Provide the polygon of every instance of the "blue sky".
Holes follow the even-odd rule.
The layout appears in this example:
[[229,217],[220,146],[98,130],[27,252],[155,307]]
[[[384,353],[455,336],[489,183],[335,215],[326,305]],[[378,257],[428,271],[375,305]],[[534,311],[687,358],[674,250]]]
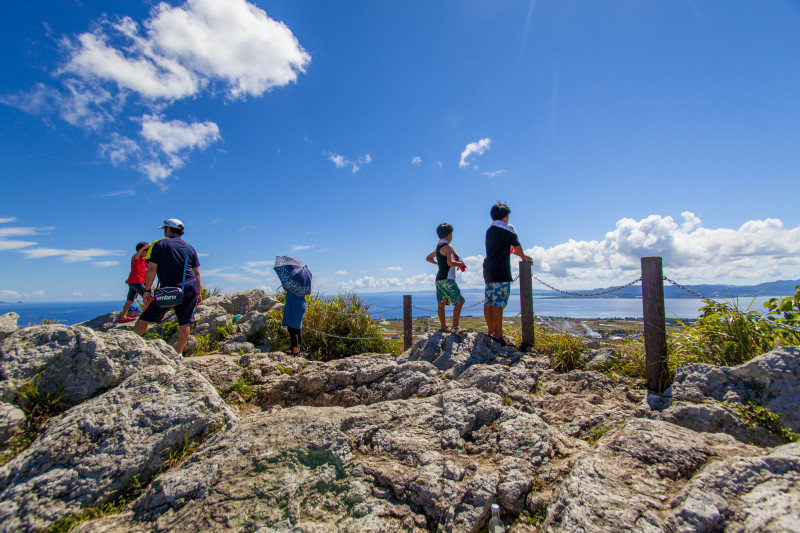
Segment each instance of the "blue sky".
[[33,0],[9,5],[0,23],[3,75],[0,80],[0,296],[0,300],[121,300],[135,242],[159,238],[161,220],[174,216],[186,223],[186,239],[200,251],[204,283],[228,291],[277,286],[270,267],[276,255],[298,255],[310,266],[320,292],[432,289],[435,268],[423,260],[436,243],[435,225],[447,220],[455,226],[453,244],[469,265],[461,286],[480,287],[484,235],[492,203],[505,200],[537,276],[561,288],[588,288],[621,284],[637,277],[640,256],[663,255],[666,275],[685,283],[748,283],[800,277],[800,212],[797,208],[800,156],[800,3],[787,1],[483,1],[325,2],[214,0],[175,2]]

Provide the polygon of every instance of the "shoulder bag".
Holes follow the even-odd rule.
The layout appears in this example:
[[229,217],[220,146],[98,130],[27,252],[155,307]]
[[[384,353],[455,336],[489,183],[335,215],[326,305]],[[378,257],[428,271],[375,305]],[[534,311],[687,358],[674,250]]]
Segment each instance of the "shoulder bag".
[[172,308],[182,303],[184,295],[185,280],[187,275],[188,265],[189,246],[187,242],[186,248],[185,261],[183,272],[183,278],[180,287],[159,287],[153,290],[152,294],[154,299],[153,303],[162,308]]

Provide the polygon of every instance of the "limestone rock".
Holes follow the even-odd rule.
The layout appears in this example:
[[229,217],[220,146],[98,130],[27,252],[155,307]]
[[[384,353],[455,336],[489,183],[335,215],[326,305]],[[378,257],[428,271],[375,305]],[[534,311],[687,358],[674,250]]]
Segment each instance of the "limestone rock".
[[270,310],[278,304],[277,299],[270,295],[259,289],[253,289],[251,290],[229,294],[220,294],[202,302],[198,307],[198,311],[205,307],[212,306],[218,306],[224,309],[227,314],[232,315],[240,314],[245,315],[251,311],[266,312]]
[[664,516],[672,510],[672,499],[680,493],[691,479],[711,463],[720,459],[753,457],[762,453],[759,449],[741,444],[728,435],[702,434],[661,421],[638,419],[630,422],[622,428],[601,438],[595,447],[576,464],[562,485],[554,503],[550,506],[545,529],[549,531],[663,531],[667,529]]
[[228,337],[222,342],[218,350],[226,354],[236,354],[252,352],[256,350],[255,346],[251,343],[247,341],[243,335]]
[[195,312],[195,326],[192,332],[194,336],[209,334],[216,334],[216,327],[227,327],[229,320],[226,310],[222,307],[204,302],[198,306]]
[[588,351],[586,355],[586,369],[600,371],[606,370],[611,364],[616,357],[616,354],[614,350],[610,348],[600,348],[600,349]]
[[12,404],[0,402],[0,446],[4,445],[12,437],[17,433],[24,422],[26,418],[24,412]]
[[[101,331],[106,332],[114,329],[131,330],[136,322],[134,321],[128,322],[121,324],[117,322],[120,312],[118,311],[114,311],[77,324],[75,326],[80,326],[87,327],[96,331]],[[133,316],[132,312],[129,316]]]
[[350,407],[295,407],[254,414],[215,436],[177,468],[158,477],[133,505],[132,527],[153,522],[154,529],[190,531],[258,529],[266,531],[430,531],[477,531],[487,523],[490,504],[498,501],[510,512],[521,512],[527,494],[538,473],[548,470],[568,439],[542,422],[538,417],[504,406],[498,395],[460,389],[427,398]]
[[13,402],[20,384],[42,373],[39,384],[40,390],[50,393],[63,393],[63,400],[69,405],[75,405],[100,392],[113,388],[125,379],[147,367],[157,365],[178,366],[180,359],[174,350],[162,341],[146,341],[133,333],[124,331],[106,332],[97,332],[85,327],[55,324],[29,327],[19,330],[8,337],[0,345],[0,400]]
[[266,317],[263,312],[253,310],[243,315],[236,323],[239,332],[249,339],[263,340],[258,337],[263,337],[268,325]]
[[667,524],[671,530],[683,532],[710,531],[800,531],[800,444],[796,443],[775,448],[769,455],[758,457],[735,457],[714,463],[690,481],[672,503],[673,510]]
[[501,347],[487,335],[482,333],[470,333],[464,336],[444,333],[437,331],[419,339],[405,352],[397,360],[401,362],[414,361],[425,361],[430,362],[438,369],[448,371],[447,378],[457,378],[459,374],[472,365],[496,361],[512,364],[518,361],[524,354],[516,351],[514,347]]
[[184,365],[194,370],[205,377],[219,390],[224,391],[228,389],[238,381],[243,375],[244,369],[232,358],[228,356],[219,354],[214,354],[210,355],[184,358]]
[[66,515],[107,502],[118,491],[126,489],[137,475],[144,483],[159,471],[172,450],[185,440],[199,441],[221,425],[237,417],[221,399],[209,382],[190,369],[165,365],[149,367],[134,374],[113,390],[87,401],[48,421],[42,432],[28,448],[0,469],[0,521],[6,530],[35,531],[47,527]]
[[18,329],[18,324],[19,315],[14,312],[11,312],[0,315],[0,342],[12,333]]
[[709,400],[715,400],[720,402],[745,403],[752,399],[774,412],[781,415],[783,423],[795,432],[800,432],[800,346],[777,348],[736,367],[717,367],[712,365],[698,364],[683,365],[678,368],[673,386],[673,397],[677,401],[703,402]]

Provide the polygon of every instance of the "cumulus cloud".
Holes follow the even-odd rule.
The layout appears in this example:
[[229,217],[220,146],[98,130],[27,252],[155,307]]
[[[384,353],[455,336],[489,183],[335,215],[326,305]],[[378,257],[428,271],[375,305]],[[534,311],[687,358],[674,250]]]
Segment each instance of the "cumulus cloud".
[[[473,157],[482,155],[490,148],[492,141],[490,138],[485,138],[475,142],[467,144],[461,155],[459,163],[459,167],[464,168],[468,168],[470,165],[469,159]],[[477,166],[473,167],[477,169]]]
[[17,220],[16,217],[0,217],[0,223],[8,223],[13,222]]
[[413,165],[417,165],[422,163],[422,160],[420,156],[413,156],[411,163]]
[[356,161],[350,161],[344,156],[326,151],[322,153],[338,168],[350,168],[354,174],[359,171],[361,167],[371,162],[371,156],[367,154]]
[[13,290],[3,289],[4,290],[0,290],[0,298],[12,298],[19,299],[22,295],[18,292]]
[[346,275],[349,273],[345,270],[338,270],[333,274],[338,275]]
[[737,229],[724,228],[710,229],[701,227],[701,220],[692,212],[681,213],[684,221],[680,226],[671,216],[652,215],[640,220],[625,218],[618,221],[614,230],[607,232],[602,240],[580,241],[572,240],[549,248],[535,247],[525,251],[534,258],[534,271],[563,282],[565,286],[584,287],[590,282],[597,282],[597,286],[627,281],[626,277],[635,277],[639,274],[641,257],[662,256],[665,274],[679,282],[703,283],[764,281],[770,279],[795,277],[800,266],[800,226],[787,230],[780,219],[750,220]]
[[337,285],[341,290],[348,291],[379,292],[387,291],[404,290],[412,291],[417,290],[429,290],[434,286],[435,278],[435,274],[421,274],[402,279],[396,277],[386,278],[376,278],[372,276],[366,276],[353,280],[342,281]]
[[[0,102],[46,118],[56,115],[70,124],[98,133],[103,139],[99,144],[99,153],[114,165],[126,164],[143,172],[151,181],[159,183],[184,166],[190,152],[205,149],[220,138],[219,127],[212,121],[188,123],[180,120],[165,121],[160,114],[176,101],[205,94],[222,95],[231,100],[259,97],[272,89],[295,83],[312,59],[285,24],[269,17],[265,11],[244,0],[189,0],[175,7],[165,2],[158,3],[145,20],[138,22],[127,16],[106,16],[93,22],[89,31],[60,39],[63,56],[60,66],[52,70],[57,85],[36,84],[30,91],[0,96]],[[117,120],[123,116],[141,116],[141,139],[132,139],[124,131],[125,121]]]
[[401,271],[403,270],[402,266],[391,266],[387,268],[387,270],[392,271]]

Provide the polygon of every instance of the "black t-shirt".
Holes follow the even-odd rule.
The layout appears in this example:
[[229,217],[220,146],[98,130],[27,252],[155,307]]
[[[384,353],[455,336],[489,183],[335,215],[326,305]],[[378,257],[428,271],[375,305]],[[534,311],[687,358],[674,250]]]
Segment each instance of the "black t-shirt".
[[521,245],[516,234],[508,230],[493,225],[489,227],[486,233],[486,258],[484,259],[483,270],[485,283],[504,282],[511,282],[512,280],[510,261],[510,246],[520,247]]
[[197,280],[192,269],[200,266],[197,254],[194,248],[179,237],[171,237],[156,241],[151,247],[148,262],[157,263],[157,274],[160,286],[180,287],[183,279],[183,272],[186,259],[186,251],[188,246],[188,261],[185,284],[196,287]]

